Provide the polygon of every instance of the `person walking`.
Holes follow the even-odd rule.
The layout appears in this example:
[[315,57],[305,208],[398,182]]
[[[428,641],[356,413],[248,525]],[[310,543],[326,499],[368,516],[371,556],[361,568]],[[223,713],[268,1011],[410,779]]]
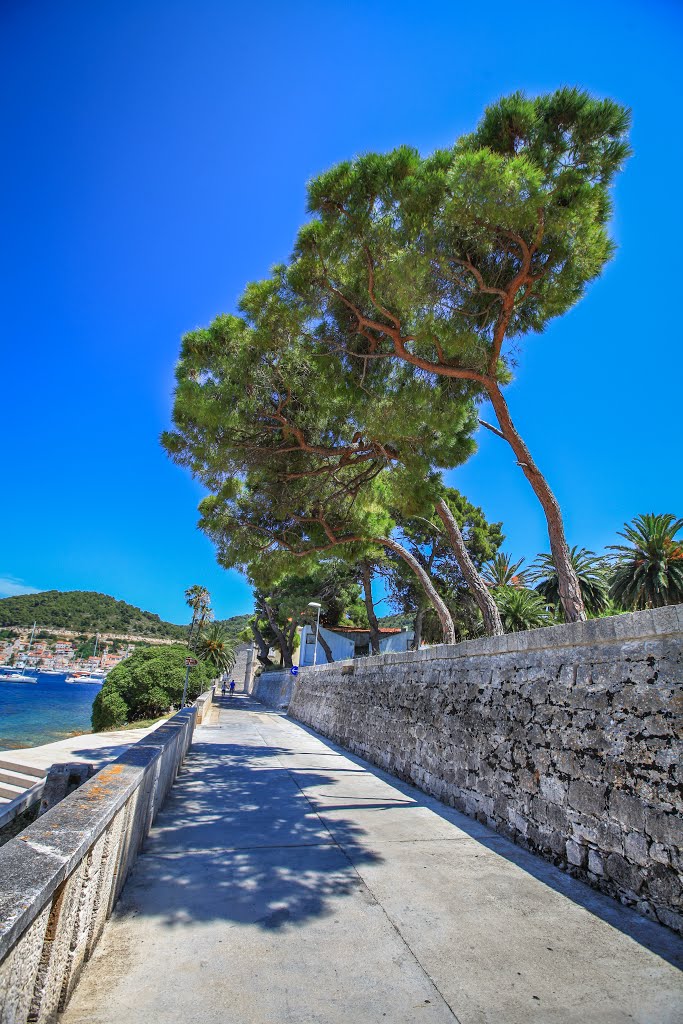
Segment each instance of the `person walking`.
[[235,689],[236,685],[234,678],[229,684],[230,696],[233,696],[234,694]]
[[223,680],[221,689],[222,697],[224,698],[226,694],[226,682],[227,681]]

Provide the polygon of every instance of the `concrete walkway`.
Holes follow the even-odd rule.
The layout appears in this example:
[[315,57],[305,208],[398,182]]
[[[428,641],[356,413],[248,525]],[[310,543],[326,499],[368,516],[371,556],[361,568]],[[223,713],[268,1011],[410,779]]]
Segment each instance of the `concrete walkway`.
[[55,763],[66,761],[93,763],[101,767],[118,757],[132,745],[150,733],[167,719],[161,718],[150,726],[140,728],[113,730],[106,732],[80,734],[39,746],[22,748],[0,750],[0,760],[19,766],[27,766],[47,770]]
[[472,821],[349,755],[276,713],[238,697],[226,700],[217,724],[197,729],[191,753],[126,887],[118,907],[62,1019],[63,1024],[315,1024],[490,1024],[665,1024],[683,1021],[682,977],[672,962],[680,948],[672,934],[634,915]]

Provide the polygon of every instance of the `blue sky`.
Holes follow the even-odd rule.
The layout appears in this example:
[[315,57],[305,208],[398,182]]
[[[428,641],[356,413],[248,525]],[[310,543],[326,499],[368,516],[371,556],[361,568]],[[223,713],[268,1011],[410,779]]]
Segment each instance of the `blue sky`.
[[[181,593],[195,581],[209,586],[219,617],[250,610],[246,583],[216,566],[211,546],[194,528],[200,488],[162,454],[157,435],[169,424],[174,365],[182,333],[232,308],[244,285],[285,257],[304,214],[305,181],[332,163],[360,152],[410,143],[427,152],[472,128],[486,103],[518,88],[534,93],[573,83],[632,106],[634,155],[615,190],[617,257],[575,310],[525,346],[508,396],[513,415],[563,505],[570,542],[598,549],[613,541],[623,522],[644,511],[683,513],[680,449],[680,358],[679,273],[683,6],[663,0],[537,5],[532,17],[515,17],[509,4],[387,0],[245,4],[204,0],[5,1],[0,8],[1,131],[0,324],[2,354],[3,498],[0,504],[0,595],[27,588],[105,591],[178,622],[187,617]],[[478,455],[451,480],[505,527],[507,551],[530,558],[548,546],[541,511],[503,441],[483,432]]]

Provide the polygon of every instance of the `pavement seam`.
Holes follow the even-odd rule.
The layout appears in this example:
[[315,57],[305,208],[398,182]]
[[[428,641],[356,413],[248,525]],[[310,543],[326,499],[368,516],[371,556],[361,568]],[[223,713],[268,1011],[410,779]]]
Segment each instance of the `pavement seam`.
[[[361,884],[365,888],[381,911],[389,926],[437,993],[453,1017],[455,1024],[462,1024],[450,1003],[418,957],[381,901],[361,874],[344,847],[336,838],[327,825],[317,812],[304,791],[294,777],[289,769],[282,765],[294,780],[297,786],[317,817],[319,817],[322,825],[330,835],[334,844],[338,849]],[[256,728],[265,743],[270,743],[262,734],[257,724]],[[274,757],[279,761],[278,755],[274,753]],[[295,727],[295,723],[287,723]]]

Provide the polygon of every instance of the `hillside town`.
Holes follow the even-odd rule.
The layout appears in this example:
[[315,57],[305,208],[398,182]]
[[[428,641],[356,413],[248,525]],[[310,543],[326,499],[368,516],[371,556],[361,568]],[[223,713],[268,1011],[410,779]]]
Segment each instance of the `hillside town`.
[[70,673],[104,676],[114,667],[134,652],[136,645],[131,639],[110,638],[97,634],[91,638],[73,635],[69,636],[35,633],[30,629],[3,630],[7,636],[0,638],[0,668],[17,668],[53,674]]

